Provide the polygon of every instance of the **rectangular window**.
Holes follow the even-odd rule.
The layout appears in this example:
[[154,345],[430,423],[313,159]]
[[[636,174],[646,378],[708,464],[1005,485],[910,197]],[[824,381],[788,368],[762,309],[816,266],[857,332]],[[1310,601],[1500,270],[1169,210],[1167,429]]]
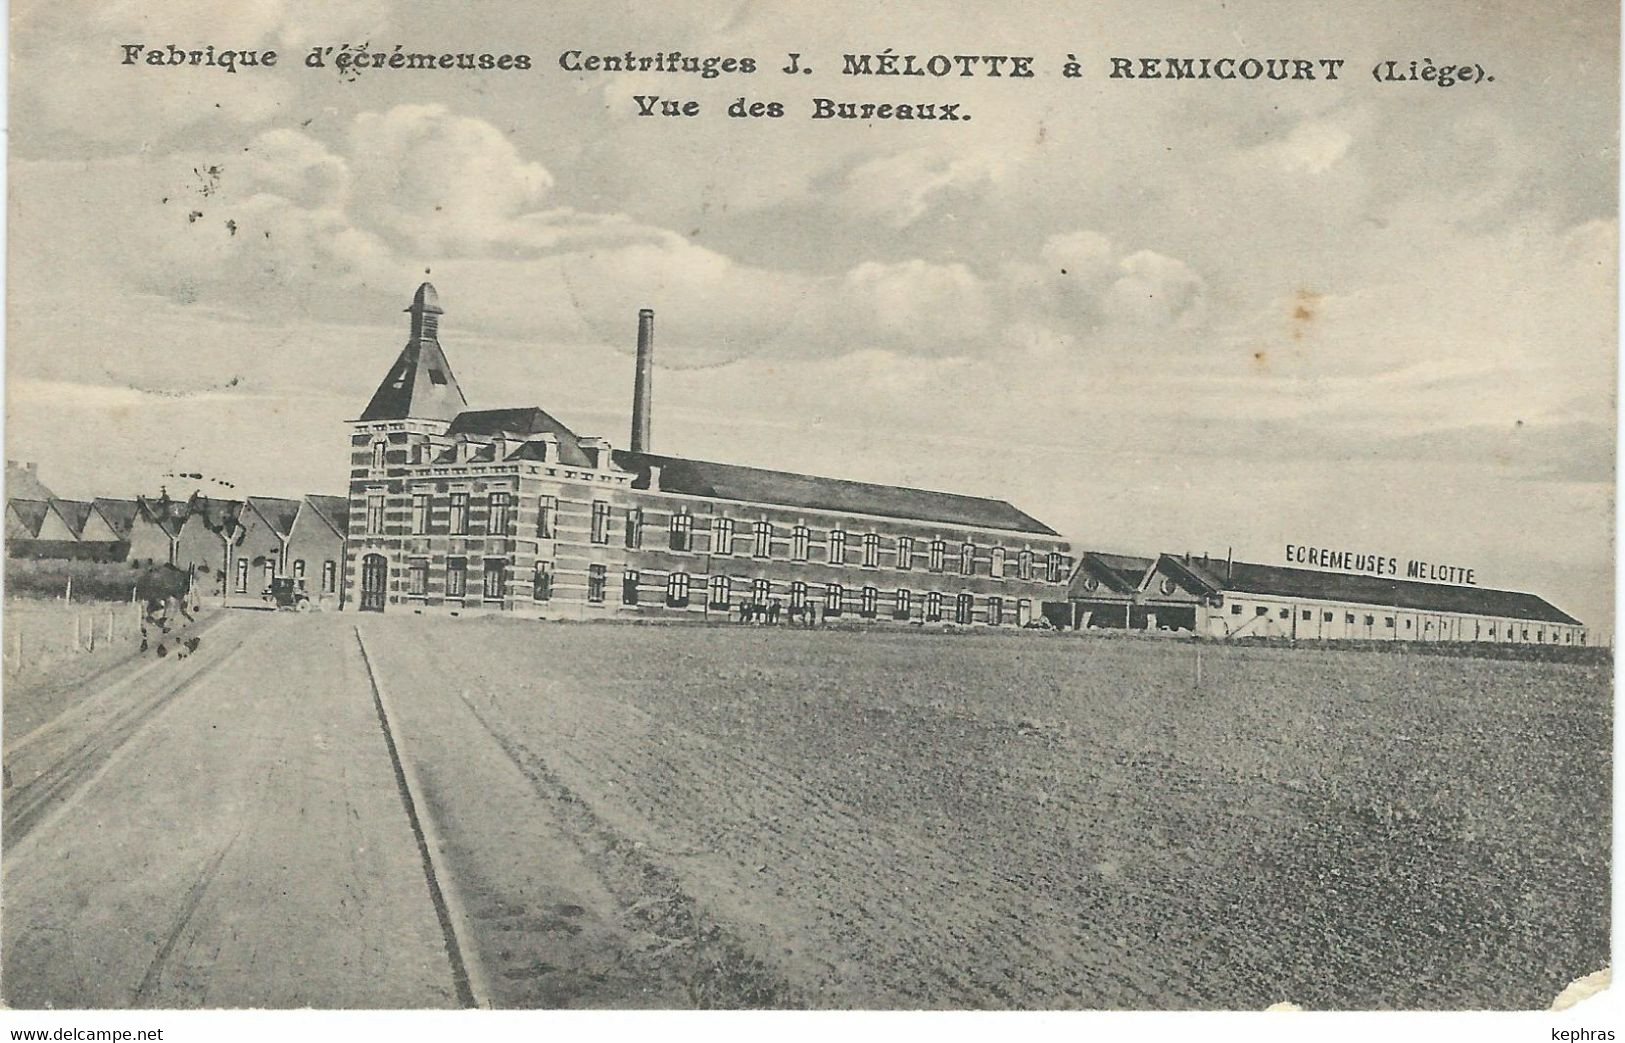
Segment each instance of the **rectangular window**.
[[961,574],[966,575],[974,574],[975,566],[976,546],[969,541],[962,544],[960,553],[959,570]]
[[1018,555],[1018,575],[1021,580],[1031,580],[1033,569],[1033,552],[1029,549],[1022,549]]
[[1243,610],[1243,606],[1240,604],[1231,604],[1231,613],[1234,615],[1240,615]]
[[1356,621],[1356,616],[1352,613],[1345,613],[1345,621],[1346,625],[1353,625]]
[[323,562],[321,585],[323,593],[333,593],[336,589],[336,562],[332,560],[327,560]]
[[1004,547],[993,547],[990,553],[990,575],[995,578],[1004,578],[1006,553]]
[[533,570],[532,596],[534,601],[541,602],[549,601],[553,594],[553,571],[551,562],[543,561],[536,561]]
[[1365,615],[1365,626],[1372,626],[1374,623],[1374,617],[1371,615]]
[[507,563],[505,559],[494,558],[485,560],[483,574],[483,597],[487,600],[501,600],[505,595]]
[[451,598],[462,598],[466,596],[466,560],[462,558],[448,558],[446,569],[446,597]]
[[1393,629],[1395,626],[1395,617],[1385,617],[1385,624],[1386,628]]
[[383,441],[376,441],[372,447],[372,469],[377,470],[381,470],[385,468],[386,462],[386,456],[387,442]]
[[412,534],[421,534],[429,533],[429,527],[431,496],[428,492],[413,493],[412,506]]
[[249,563],[246,557],[237,558],[235,578],[235,588],[237,593],[246,593],[248,580],[248,569]]
[[1334,617],[1332,612],[1327,611],[1322,613],[1322,621],[1328,623],[1332,622]]
[[988,599],[988,623],[993,626],[1003,625],[1003,598],[991,595]]
[[488,498],[488,509],[489,513],[487,531],[491,535],[509,535],[511,522],[512,498],[510,493],[503,491],[492,491]]
[[972,623],[974,602],[973,594],[963,593],[956,598],[955,622],[962,625],[968,625]]
[[537,533],[538,538],[545,539],[551,539],[556,538],[556,532],[558,509],[558,498],[553,495],[544,495],[540,497]]
[[712,553],[721,556],[728,556],[732,554],[732,550],[735,531],[735,522],[730,518],[718,518],[713,521],[713,546]]
[[844,565],[845,561],[846,533],[841,530],[832,530],[829,535],[828,554],[828,559],[831,564]]
[[[1268,615],[1268,610],[1266,606],[1257,606],[1255,609],[1255,616],[1262,617]],[[1352,623],[1352,616],[1350,620]]]
[[1047,580],[1052,583],[1062,582],[1065,578],[1065,556],[1058,552],[1050,552],[1047,557]]
[[625,545],[627,549],[636,549],[641,548],[642,540],[643,510],[639,508],[632,508],[627,511],[625,535]]
[[766,520],[760,520],[755,523],[754,542],[754,555],[759,558],[766,558],[770,556],[771,546],[772,527],[770,522]]
[[1301,619],[1305,621],[1310,621],[1312,618],[1312,614],[1310,610],[1302,610],[1301,615]]
[[591,526],[591,542],[595,544],[607,544],[608,536],[610,520],[610,505],[603,501],[594,501],[592,505]]
[[730,577],[721,575],[712,575],[709,581],[709,605],[713,608],[726,609],[730,607],[731,599],[731,582]]
[[878,589],[871,586],[864,586],[861,591],[860,614],[865,618],[875,618],[878,613]]
[[767,604],[770,599],[771,588],[768,580],[764,578],[759,578],[752,581],[751,596],[753,603],[759,606]]
[[929,550],[928,565],[930,571],[935,572],[943,571],[945,559],[946,545],[944,541],[939,539],[931,542]]
[[600,564],[591,564],[588,571],[587,602],[593,604],[602,604],[605,599],[607,583],[607,566]]
[[912,537],[903,536],[897,539],[897,567],[901,570],[908,570],[912,569],[913,549],[914,541]]
[[1280,619],[1290,619],[1290,609],[1286,608],[1280,609],[1278,614]]
[[297,559],[293,565],[293,578],[298,586],[303,586],[306,574],[306,565],[304,559]]
[[1026,627],[1031,621],[1031,603],[1029,599],[1019,599],[1017,603],[1017,611],[1016,624],[1020,627]]
[[450,517],[449,532],[454,535],[466,535],[469,530],[469,492],[453,492],[449,494]]
[[687,552],[691,549],[693,520],[690,514],[685,510],[671,515],[670,526],[670,550]]
[[796,526],[793,531],[792,538],[792,558],[797,561],[808,561],[810,542],[810,530],[804,526]]
[[669,575],[667,581],[666,602],[669,607],[686,607],[689,602],[690,578],[687,573],[675,572]]
[[428,569],[428,560],[419,558],[410,561],[408,567],[408,595],[416,597],[424,597],[427,593]]
[[637,605],[639,600],[639,592],[640,576],[638,570],[626,569],[623,573],[622,603],[626,605]]
[[799,610],[805,607],[808,590],[807,584],[800,580],[791,582],[790,589],[790,608]]
[[263,588],[269,589],[275,576],[275,566],[273,560],[267,559],[263,565]]
[[366,499],[366,533],[375,535],[384,533],[385,501],[385,494],[381,491],[368,493]]
[[911,592],[907,589],[899,589],[895,592],[894,601],[894,618],[902,620],[908,619],[911,613]]
[[879,567],[880,538],[878,534],[868,533],[863,536],[863,566],[868,567]]
[[926,619],[930,622],[939,622],[942,617],[942,594],[934,591],[926,594]]
[[844,591],[841,584],[826,584],[825,595],[825,616],[835,616],[841,614],[844,597]]

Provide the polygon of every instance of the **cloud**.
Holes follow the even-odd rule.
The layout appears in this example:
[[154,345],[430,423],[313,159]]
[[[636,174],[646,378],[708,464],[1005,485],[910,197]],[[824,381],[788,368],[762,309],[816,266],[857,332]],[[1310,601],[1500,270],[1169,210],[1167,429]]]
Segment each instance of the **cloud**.
[[442,105],[400,105],[382,113],[361,113],[353,122],[348,141],[348,161],[356,183],[355,216],[420,256],[455,257],[479,253],[514,241],[516,219],[540,209],[554,178],[541,164],[522,160],[512,142],[485,120],[453,115]]
[[[262,124],[289,109],[297,95],[293,80],[302,49],[317,42],[337,44],[363,40],[388,17],[393,5],[385,0],[359,0],[336,7],[321,0],[167,0],[159,5],[135,0],[108,0],[91,5],[36,2],[15,9],[12,27],[13,111],[29,114],[18,126],[23,148],[57,155],[76,142],[98,148],[150,146],[227,132],[230,128]],[[229,41],[216,44],[217,50],[279,50],[277,68],[229,72],[206,66],[152,67],[124,64],[122,46],[201,48],[199,27],[230,27]]]
[[948,151],[933,147],[892,153],[864,161],[846,175],[836,201],[844,211],[866,218],[878,219],[895,228],[905,227],[925,215],[931,208],[957,196],[969,196],[978,188],[1001,180],[1011,165],[1007,157],[996,153]]

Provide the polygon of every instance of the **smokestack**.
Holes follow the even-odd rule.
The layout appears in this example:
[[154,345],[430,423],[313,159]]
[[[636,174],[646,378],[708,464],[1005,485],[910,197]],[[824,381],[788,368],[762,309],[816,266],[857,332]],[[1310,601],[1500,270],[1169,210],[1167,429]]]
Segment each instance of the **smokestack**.
[[654,311],[648,307],[639,311],[637,351],[631,435],[629,449],[634,452],[646,453],[651,451],[650,432],[652,397],[652,359],[654,335]]

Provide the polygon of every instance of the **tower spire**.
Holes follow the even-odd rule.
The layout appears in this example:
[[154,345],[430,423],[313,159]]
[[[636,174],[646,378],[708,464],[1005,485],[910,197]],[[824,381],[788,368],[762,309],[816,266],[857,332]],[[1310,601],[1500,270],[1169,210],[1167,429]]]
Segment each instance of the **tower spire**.
[[410,314],[410,339],[360,417],[362,421],[412,418],[450,421],[467,408],[467,403],[438,341],[438,320],[443,313],[434,285],[425,281],[418,288],[409,307],[404,310]]

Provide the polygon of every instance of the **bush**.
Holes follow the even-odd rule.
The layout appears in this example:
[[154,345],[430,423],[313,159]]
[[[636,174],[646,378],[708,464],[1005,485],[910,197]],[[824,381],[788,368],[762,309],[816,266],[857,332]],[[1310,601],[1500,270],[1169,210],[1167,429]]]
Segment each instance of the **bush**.
[[134,569],[122,562],[77,561],[62,559],[27,559],[11,558],[6,561],[5,587],[8,597],[26,596],[63,597],[71,576],[74,601],[130,601],[134,587],[138,597],[177,595],[186,592],[188,579],[185,572],[166,564]]

